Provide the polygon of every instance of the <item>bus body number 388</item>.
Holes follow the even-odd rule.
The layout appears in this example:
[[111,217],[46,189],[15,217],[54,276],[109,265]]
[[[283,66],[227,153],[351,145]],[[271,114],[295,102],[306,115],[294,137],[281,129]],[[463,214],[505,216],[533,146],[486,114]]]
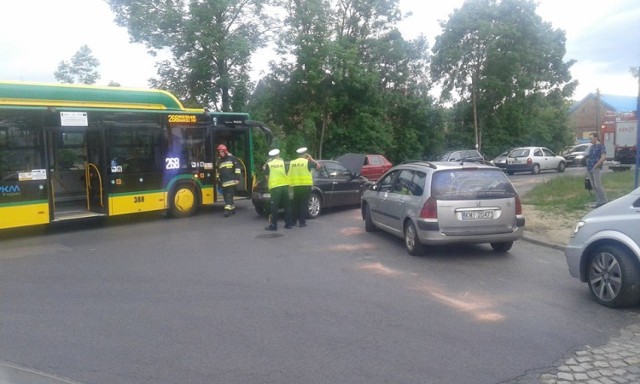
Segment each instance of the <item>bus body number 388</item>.
[[134,202],[135,204],[139,203],[143,203],[144,201],[144,196],[134,196]]

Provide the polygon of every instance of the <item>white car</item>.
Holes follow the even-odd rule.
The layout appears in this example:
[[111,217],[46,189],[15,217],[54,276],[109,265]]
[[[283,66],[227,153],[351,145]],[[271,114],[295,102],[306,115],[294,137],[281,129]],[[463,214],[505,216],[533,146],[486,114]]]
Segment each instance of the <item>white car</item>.
[[549,149],[544,147],[520,147],[512,150],[507,157],[506,170],[509,175],[519,172],[529,172],[536,175],[542,171],[551,170],[555,170],[559,172],[565,172],[566,160],[561,156],[557,155]]
[[594,299],[600,304],[610,307],[622,307],[633,306],[640,302],[640,187],[627,195],[606,204],[590,212],[581,218],[575,227],[565,253],[570,275],[587,283]]

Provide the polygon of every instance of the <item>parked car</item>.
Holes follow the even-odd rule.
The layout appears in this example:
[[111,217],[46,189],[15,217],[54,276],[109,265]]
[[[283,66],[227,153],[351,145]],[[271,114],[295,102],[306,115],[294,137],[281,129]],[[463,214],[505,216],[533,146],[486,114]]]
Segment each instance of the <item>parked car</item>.
[[571,144],[573,145],[566,146],[558,153],[559,155],[564,157],[566,154],[570,153],[570,151],[578,144]]
[[462,150],[454,150],[448,151],[439,155],[433,160],[436,161],[454,162],[455,161],[466,161],[479,162],[484,161],[484,158],[480,152],[476,150],[460,149]]
[[338,162],[344,165],[354,174],[359,174],[374,182],[394,165],[382,155],[376,154],[364,154],[348,153],[337,158]]
[[624,307],[633,306],[640,302],[640,187],[630,193],[614,201],[608,203],[586,214],[576,225],[565,251],[565,255],[568,265],[570,275],[587,284],[595,301],[605,306],[612,307]]
[[583,143],[585,144],[580,144],[573,147],[569,150],[563,155],[566,161],[566,165],[569,166],[573,165],[576,166],[585,166],[589,151],[592,145],[591,143]]
[[[320,164],[322,168],[312,170],[313,180],[313,186],[309,200],[307,218],[314,218],[319,216],[324,209],[329,208],[343,206],[358,206],[360,203],[361,194],[366,185],[370,183],[368,179],[357,174],[352,173],[348,168],[336,161],[328,160],[317,160]],[[261,180],[254,188],[252,194],[252,202],[257,213],[263,215],[268,215],[270,212],[270,195],[265,180]]]
[[614,160],[620,162],[620,164],[635,164],[636,152],[636,146],[622,146],[620,147],[616,147],[614,153]]
[[501,153],[493,159],[490,163],[495,166],[502,169],[506,169],[506,163],[507,157],[509,153],[512,150],[508,150]]
[[522,237],[525,221],[519,196],[507,176],[499,169],[494,166],[476,163],[453,163],[417,161],[395,166],[378,181],[363,192],[361,208],[365,229],[368,233],[380,229],[402,238],[409,254],[416,255],[423,253],[426,245],[461,243],[489,243],[496,252],[507,252],[514,242]]
[[566,161],[562,156],[557,155],[552,151],[544,147],[522,147],[511,150],[507,158],[506,171],[510,176],[516,172],[530,172],[535,175],[542,171],[551,170],[556,170],[564,173]]

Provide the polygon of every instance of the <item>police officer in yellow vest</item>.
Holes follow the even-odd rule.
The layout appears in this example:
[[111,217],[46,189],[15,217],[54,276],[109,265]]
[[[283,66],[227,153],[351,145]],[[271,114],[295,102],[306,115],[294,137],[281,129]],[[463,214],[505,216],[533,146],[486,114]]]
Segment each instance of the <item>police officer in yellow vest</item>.
[[279,208],[284,208],[285,212],[285,229],[291,229],[291,212],[289,198],[289,183],[284,161],[280,157],[280,150],[274,149],[269,152],[270,160],[264,165],[264,172],[267,179],[270,196],[270,223],[264,230],[277,231],[277,225]]
[[288,174],[289,180],[289,184],[293,189],[293,223],[295,225],[297,219],[300,227],[306,227],[306,215],[308,211],[308,202],[313,182],[311,170],[314,168],[320,168],[320,165],[307,152],[307,147],[297,149],[298,158],[290,162]]

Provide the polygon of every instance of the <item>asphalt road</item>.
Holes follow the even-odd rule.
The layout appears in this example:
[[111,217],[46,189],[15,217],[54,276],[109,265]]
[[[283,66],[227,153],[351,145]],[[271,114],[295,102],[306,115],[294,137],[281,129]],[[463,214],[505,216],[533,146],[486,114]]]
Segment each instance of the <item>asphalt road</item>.
[[590,299],[587,287],[569,277],[562,252],[521,241],[507,254],[495,254],[488,245],[434,248],[424,257],[411,257],[405,251],[401,240],[382,233],[366,234],[357,209],[330,212],[302,227],[271,233],[264,231],[265,220],[255,214],[249,201],[241,201],[238,214],[225,220],[219,208],[185,219],[173,220],[152,216],[112,220],[105,226],[86,225],[2,239],[0,254],[0,360],[84,383],[108,384],[145,383],[244,383],[503,383],[554,366],[563,356],[586,345],[600,345],[624,327],[638,321],[638,308],[616,311],[599,306]]

